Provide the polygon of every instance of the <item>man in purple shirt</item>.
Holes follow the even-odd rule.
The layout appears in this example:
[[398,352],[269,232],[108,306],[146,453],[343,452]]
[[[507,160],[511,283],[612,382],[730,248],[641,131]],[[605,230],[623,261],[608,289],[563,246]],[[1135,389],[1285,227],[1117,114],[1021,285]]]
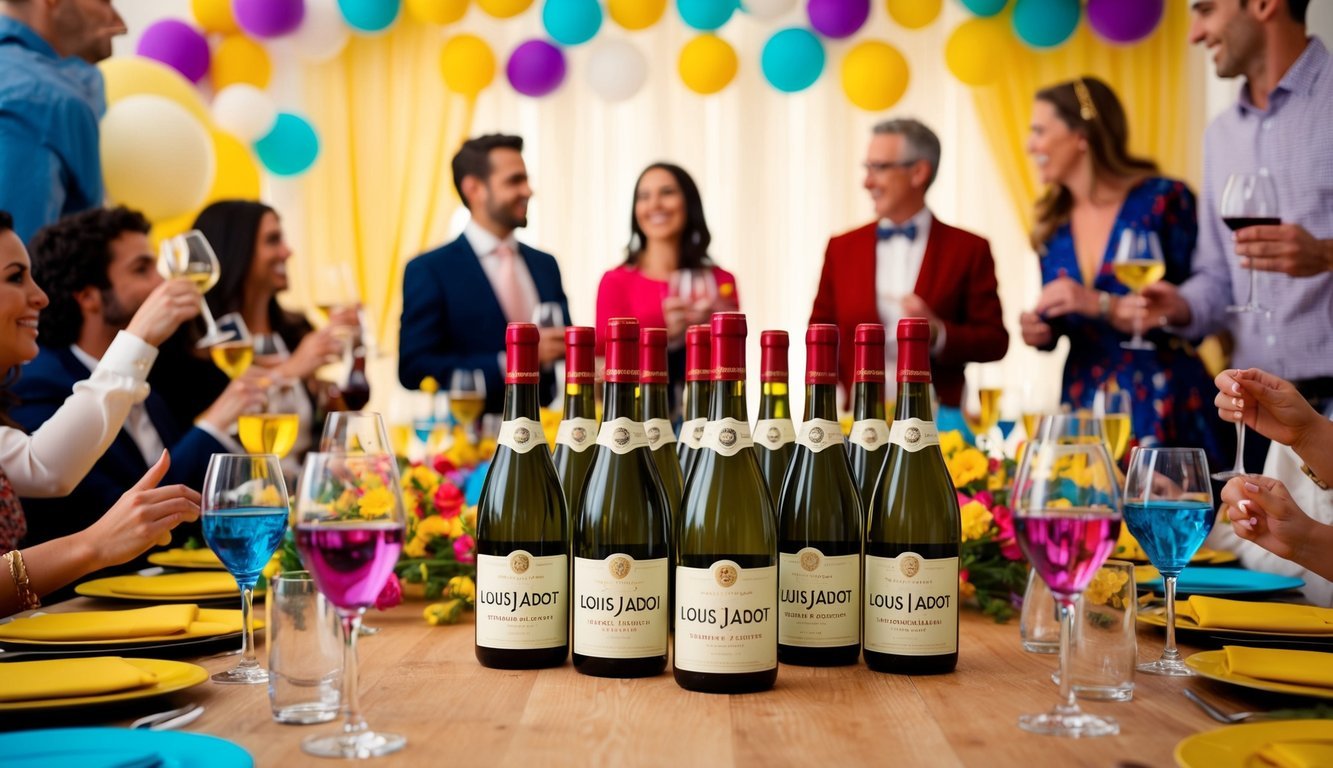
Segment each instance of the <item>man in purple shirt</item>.
[[[1161,281],[1146,291],[1145,321],[1178,326],[1180,334],[1195,338],[1226,328],[1234,337],[1233,367],[1265,369],[1291,381],[1321,409],[1333,400],[1333,62],[1322,41],[1305,33],[1306,0],[1197,0],[1192,4],[1191,43],[1202,43],[1211,51],[1219,77],[1245,77],[1237,102],[1211,121],[1204,138],[1204,169],[1194,274],[1179,287]],[[1232,236],[1218,211],[1222,193],[1230,174],[1267,170],[1276,184],[1281,225],[1245,227]],[[1269,312],[1229,313],[1226,307],[1248,301],[1250,264],[1257,270],[1257,299]],[[1262,464],[1268,441],[1247,447],[1247,465],[1256,470]]]

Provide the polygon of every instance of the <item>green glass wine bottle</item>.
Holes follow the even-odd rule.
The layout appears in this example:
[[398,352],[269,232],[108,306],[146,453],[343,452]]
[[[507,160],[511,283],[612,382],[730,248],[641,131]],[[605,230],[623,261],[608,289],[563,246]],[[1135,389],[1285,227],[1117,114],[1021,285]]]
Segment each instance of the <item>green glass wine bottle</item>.
[[583,326],[570,326],[565,328],[565,391],[562,420],[558,428],[553,460],[569,510],[577,509],[579,491],[592,459],[592,450],[598,431],[595,406],[594,359],[595,333],[594,328]]
[[673,445],[676,441],[670,418],[668,402],[667,331],[661,328],[642,328],[640,334],[640,364],[639,397],[642,418],[652,453],[670,508],[671,530],[675,533],[683,488],[683,478]]
[[757,458],[775,507],[780,499],[783,481],[793,452],[796,435],[792,420],[788,391],[788,334],[784,331],[769,330],[761,332],[761,366],[760,370],[761,392],[758,417],[753,430]]
[[854,340],[853,406],[853,424],[848,443],[848,452],[854,481],[860,495],[863,512],[868,514],[870,498],[888,453],[887,444],[889,426],[886,420],[885,391],[885,331],[883,325],[868,323],[857,325]]
[[683,479],[688,480],[709,414],[712,386],[710,352],[710,327],[703,325],[695,325],[686,329],[686,383],[684,419],[679,434],[678,451]]

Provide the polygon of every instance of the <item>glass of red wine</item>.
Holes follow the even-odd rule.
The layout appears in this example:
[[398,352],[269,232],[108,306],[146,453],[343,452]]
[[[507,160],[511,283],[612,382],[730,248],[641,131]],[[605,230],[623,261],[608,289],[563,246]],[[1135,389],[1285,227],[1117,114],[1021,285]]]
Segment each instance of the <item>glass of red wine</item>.
[[302,473],[295,513],[296,545],[319,590],[339,612],[344,636],[343,699],[344,724],[339,732],[310,736],[302,742],[302,751],[315,756],[352,759],[375,757],[400,750],[406,743],[405,736],[371,730],[359,710],[356,642],[363,612],[373,604],[392,574],[403,544],[405,520],[393,453],[320,453],[308,454]]
[[1020,716],[1019,727],[1030,732],[1069,737],[1113,735],[1120,731],[1116,720],[1084,712],[1078,707],[1068,671],[1077,599],[1115,547],[1121,522],[1120,491],[1110,456],[1103,441],[1088,436],[1061,434],[1056,428],[1039,429],[1040,436],[1028,443],[1015,478],[1011,495],[1018,541],[1034,570],[1044,580],[1053,595],[1060,624],[1060,703],[1050,712]]
[[[1274,226],[1280,224],[1276,187],[1266,167],[1255,173],[1233,173],[1227,180],[1219,206],[1223,221],[1233,233],[1252,226]],[[1267,308],[1261,305],[1256,298],[1256,272],[1251,263],[1249,274],[1248,300],[1243,304],[1229,306],[1227,311],[1237,313],[1268,312]]]

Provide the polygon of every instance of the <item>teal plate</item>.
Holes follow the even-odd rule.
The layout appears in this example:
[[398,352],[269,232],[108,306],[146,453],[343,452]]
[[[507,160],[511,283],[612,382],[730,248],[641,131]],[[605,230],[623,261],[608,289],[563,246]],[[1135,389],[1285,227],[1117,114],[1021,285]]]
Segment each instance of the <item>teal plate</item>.
[[[1303,579],[1240,568],[1212,567],[1186,567],[1177,579],[1176,590],[1178,598],[1192,595],[1219,596],[1228,595],[1262,595],[1305,587]],[[1161,577],[1141,582],[1137,585],[1140,590],[1148,590],[1160,594],[1165,590]]]
[[90,727],[31,730],[0,734],[0,754],[5,768],[253,768],[254,762],[249,753],[238,745],[220,738],[197,733]]

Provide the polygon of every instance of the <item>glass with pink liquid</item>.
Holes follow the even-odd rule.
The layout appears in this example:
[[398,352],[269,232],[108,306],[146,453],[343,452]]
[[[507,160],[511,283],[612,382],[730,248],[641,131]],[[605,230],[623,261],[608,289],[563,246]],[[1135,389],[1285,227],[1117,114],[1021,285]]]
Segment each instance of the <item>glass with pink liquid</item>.
[[339,733],[311,736],[301,744],[304,751],[315,756],[354,759],[374,757],[397,751],[407,743],[402,735],[371,731],[358,709],[356,641],[362,614],[375,601],[393,571],[403,544],[404,516],[394,457],[391,453],[308,453],[299,486],[294,527],[297,547],[318,588],[337,609],[342,621],[344,641],[343,711],[346,719]]

